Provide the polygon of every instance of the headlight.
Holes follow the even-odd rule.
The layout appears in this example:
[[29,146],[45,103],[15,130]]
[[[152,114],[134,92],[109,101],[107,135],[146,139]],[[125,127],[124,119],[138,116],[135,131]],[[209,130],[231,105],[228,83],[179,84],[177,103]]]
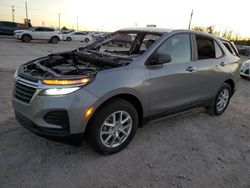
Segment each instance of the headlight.
[[244,67],[248,68],[249,67],[249,63],[245,63],[244,66]]
[[46,89],[40,94],[45,95],[64,95],[69,94],[75,91],[80,89],[80,87],[74,87],[70,88],[56,88]]
[[74,79],[62,80],[64,79],[57,80],[53,79],[49,80],[48,79],[41,81],[44,83],[42,84],[49,85],[86,85],[92,81],[93,79],[89,77],[85,77],[85,78],[78,79]]

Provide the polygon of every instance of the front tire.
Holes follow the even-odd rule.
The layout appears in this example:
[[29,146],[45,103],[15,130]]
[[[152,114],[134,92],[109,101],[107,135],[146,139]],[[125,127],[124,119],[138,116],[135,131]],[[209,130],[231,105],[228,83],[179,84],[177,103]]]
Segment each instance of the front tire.
[[31,37],[28,35],[23,35],[21,39],[23,43],[24,42],[29,43],[31,41]]
[[138,114],[134,106],[130,103],[125,100],[121,99],[113,99],[97,110],[93,116],[88,124],[88,129],[86,135],[87,143],[97,152],[103,154],[112,154],[120,151],[126,147],[130,142],[134,136],[136,132],[138,125]]
[[71,37],[67,37],[66,40],[67,41],[69,42],[73,40],[72,39]]
[[230,99],[232,95],[232,90],[231,86],[227,83],[223,83],[223,84],[217,93],[215,98],[213,100],[211,104],[208,108],[208,113],[211,115],[213,115],[217,116],[223,114],[226,109],[227,108],[230,101]]

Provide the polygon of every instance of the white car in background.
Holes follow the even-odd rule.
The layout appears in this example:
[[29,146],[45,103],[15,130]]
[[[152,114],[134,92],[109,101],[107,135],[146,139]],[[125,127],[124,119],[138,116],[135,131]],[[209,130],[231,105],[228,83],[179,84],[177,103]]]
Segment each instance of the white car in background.
[[24,42],[29,42],[32,40],[46,40],[50,43],[54,43],[55,44],[62,40],[62,33],[59,31],[52,28],[46,27],[33,27],[27,30],[18,30],[14,31],[14,36],[15,38]]
[[62,36],[64,41],[79,41],[87,43],[91,41],[92,41],[92,36],[90,35],[86,32],[70,32],[72,33],[65,34]]
[[250,78],[250,60],[245,61],[243,64],[242,63],[240,74],[242,78]]

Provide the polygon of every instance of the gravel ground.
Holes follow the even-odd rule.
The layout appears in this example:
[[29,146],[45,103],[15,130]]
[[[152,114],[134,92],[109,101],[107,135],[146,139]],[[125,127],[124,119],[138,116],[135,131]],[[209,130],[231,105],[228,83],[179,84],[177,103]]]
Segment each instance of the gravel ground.
[[[14,72],[1,68],[0,76],[0,188],[18,187],[22,188],[33,187],[136,187],[201,187],[250,188],[250,81],[241,79],[236,93],[233,97],[227,110],[222,116],[216,117],[207,115],[202,107],[179,115],[153,122],[138,130],[133,140],[127,148],[117,154],[106,156],[102,156],[92,151],[84,142],[81,146],[74,145],[72,139],[53,140],[37,136],[24,128],[15,120],[11,106],[11,95],[13,83],[12,79]],[[1,62],[17,61],[6,68],[15,67],[19,62],[19,56],[6,53],[6,48],[2,52],[3,47],[0,38],[0,66],[6,66]],[[39,50],[44,44],[21,44],[17,42],[13,43],[24,47],[14,54],[22,54],[22,50],[27,52],[32,49],[36,52],[34,56],[27,56],[20,61],[28,59],[40,54],[44,49]],[[55,49],[53,44],[53,51],[68,47],[62,46]],[[48,48],[52,48],[49,44],[43,53],[47,53]]]

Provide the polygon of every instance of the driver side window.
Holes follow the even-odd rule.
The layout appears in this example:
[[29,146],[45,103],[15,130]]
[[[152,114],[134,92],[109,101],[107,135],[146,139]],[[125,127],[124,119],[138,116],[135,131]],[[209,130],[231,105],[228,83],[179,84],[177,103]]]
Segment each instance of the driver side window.
[[190,39],[189,34],[179,34],[172,36],[169,38],[164,42],[163,43],[158,50],[158,53],[170,55],[172,59],[171,63],[183,63],[190,62],[191,58],[191,50]]

